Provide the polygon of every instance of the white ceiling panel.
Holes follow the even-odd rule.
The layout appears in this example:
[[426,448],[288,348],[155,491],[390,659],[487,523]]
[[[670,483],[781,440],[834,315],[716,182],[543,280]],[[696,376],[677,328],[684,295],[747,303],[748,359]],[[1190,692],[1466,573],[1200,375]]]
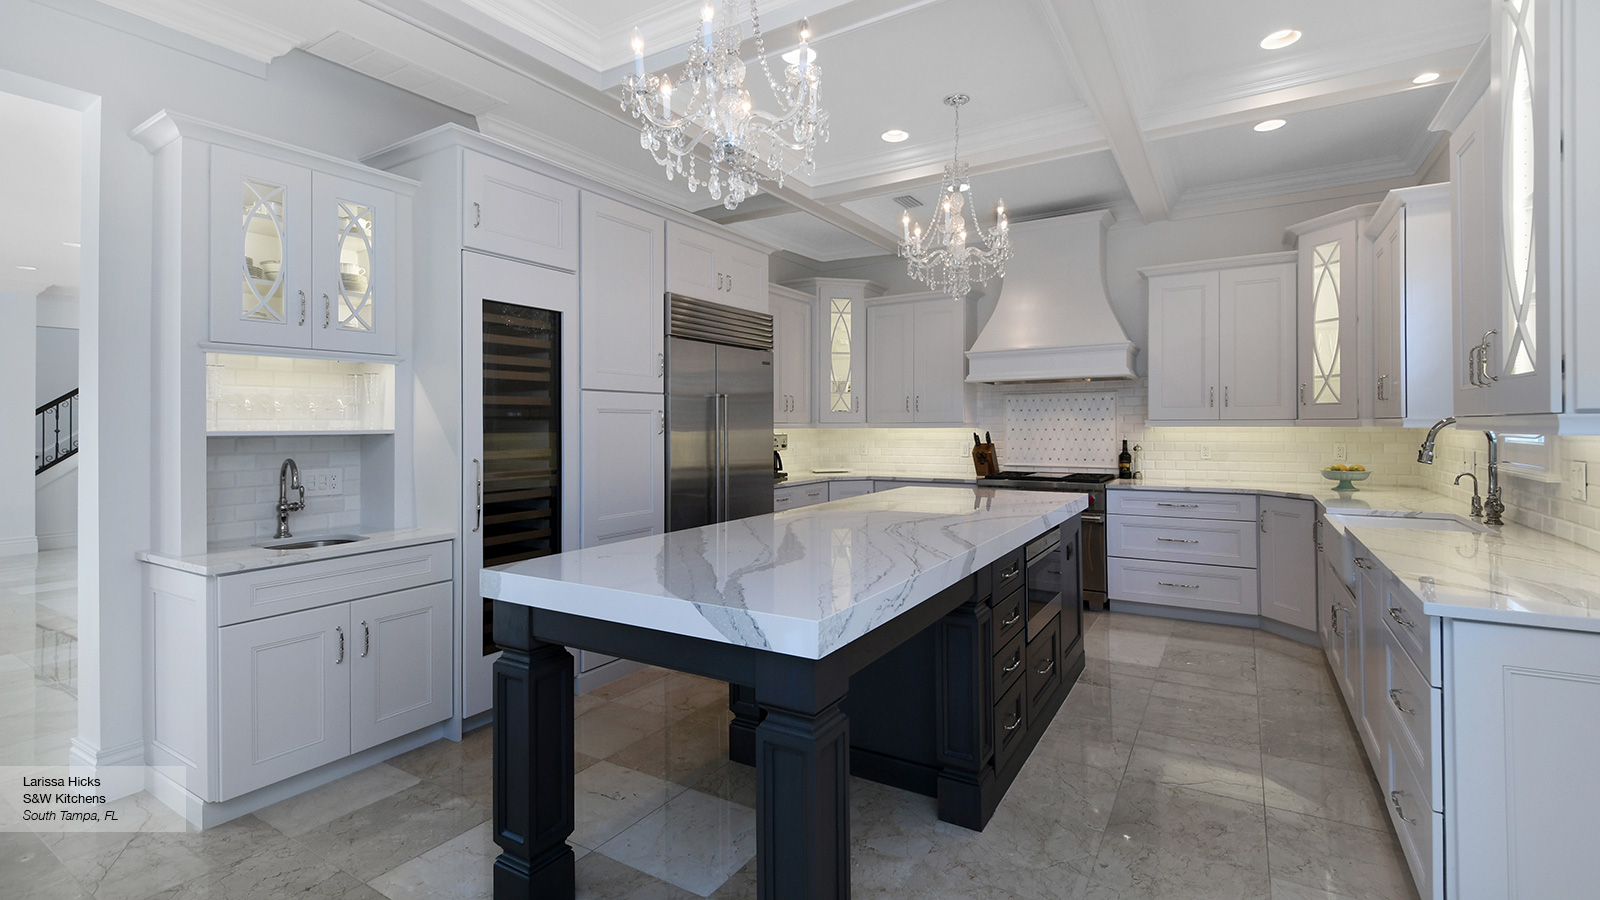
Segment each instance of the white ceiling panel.
[[1414,175],[1440,137],[1427,128],[1449,90],[1447,86],[1431,86],[1367,101],[1326,108],[1290,117],[1286,126],[1263,134],[1245,125],[1193,134],[1151,144],[1152,156],[1166,192],[1176,208],[1361,183]]
[[[1132,202],[1117,165],[1108,151],[1094,153],[1022,167],[974,175],[970,181],[982,225],[991,226],[995,202],[1004,200],[1009,218],[1016,221],[1087,210],[1128,206]],[[907,190],[845,202],[844,207],[895,231],[899,232],[903,207],[896,198],[902,196],[913,196],[923,205],[911,211],[913,220],[926,226],[941,189],[941,184],[931,184]]]
[[885,251],[878,246],[863,240],[809,214],[796,212],[788,214],[733,223],[731,227],[753,238],[817,261],[833,261],[881,255]]
[[[0,91],[0,171],[8,174],[0,180],[0,289],[34,292],[53,285],[74,289],[79,285],[79,250],[64,246],[63,241],[80,241],[81,191],[81,115],[76,111]],[[18,266],[36,267],[36,271],[22,271]]]

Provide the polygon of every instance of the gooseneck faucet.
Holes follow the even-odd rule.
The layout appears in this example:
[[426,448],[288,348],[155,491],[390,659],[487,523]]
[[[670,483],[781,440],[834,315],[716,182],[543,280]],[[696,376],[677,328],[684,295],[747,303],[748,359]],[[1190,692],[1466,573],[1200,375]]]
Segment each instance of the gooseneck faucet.
[[[1488,486],[1483,503],[1484,524],[1494,526],[1503,525],[1504,506],[1498,475],[1498,437],[1496,432],[1485,430],[1484,434],[1488,442],[1487,482]],[[1453,417],[1447,417],[1435,423],[1430,429],[1418,452],[1418,462],[1431,465],[1434,461],[1434,446],[1438,433],[1458,421]]]
[[1472,478],[1473,492],[1471,503],[1471,517],[1476,518],[1481,518],[1483,514],[1483,508],[1482,499],[1479,493],[1479,484],[1476,475],[1471,471],[1459,473],[1452,483],[1458,486],[1463,478]]
[[[277,527],[273,538],[280,539],[292,537],[288,524],[288,516],[290,512],[303,510],[305,506],[305,491],[297,464],[292,458],[286,458],[280,468],[280,495],[277,507]],[[289,490],[298,491],[298,499],[291,503],[288,499]]]

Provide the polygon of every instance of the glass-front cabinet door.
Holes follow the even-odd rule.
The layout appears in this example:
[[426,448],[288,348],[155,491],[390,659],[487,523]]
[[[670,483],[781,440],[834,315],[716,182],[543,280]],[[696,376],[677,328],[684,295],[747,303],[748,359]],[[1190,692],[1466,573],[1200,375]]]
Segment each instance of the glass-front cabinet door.
[[302,167],[219,147],[212,151],[210,297],[210,337],[215,342],[285,347],[310,347],[311,297],[311,171]]
[[396,240],[395,204],[393,192],[351,180],[316,172],[313,178],[313,311],[310,317],[312,348],[378,354],[394,354],[396,334],[393,305]]
[[1299,376],[1297,388],[1298,414],[1299,419],[1357,419],[1359,386],[1356,345],[1356,311],[1359,222],[1353,220],[1299,235]]

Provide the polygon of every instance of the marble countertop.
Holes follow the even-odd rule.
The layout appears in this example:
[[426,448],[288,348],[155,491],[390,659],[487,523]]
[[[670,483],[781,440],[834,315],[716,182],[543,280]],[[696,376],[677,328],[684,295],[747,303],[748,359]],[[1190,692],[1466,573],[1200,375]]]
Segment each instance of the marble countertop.
[[842,473],[791,473],[788,479],[775,482],[775,488],[781,488],[837,481],[869,480],[878,481],[897,481],[921,484],[934,483],[949,484],[953,486],[976,486],[977,480],[975,475],[962,477],[948,476],[923,476],[900,473],[887,474],[853,470]]
[[1317,501],[1329,513],[1436,512],[1466,512],[1464,504],[1425,488],[1381,485],[1362,486],[1354,492],[1342,493],[1332,490],[1334,482],[1319,478],[1317,482],[1264,477],[1257,478],[1243,477],[1228,479],[1182,479],[1143,478],[1113,481],[1107,485],[1108,489],[1195,492],[1247,493]]
[[484,570],[479,584],[484,596],[508,602],[811,659],[822,658],[1088,507],[1085,495],[1024,491],[911,487],[555,555]]
[[[215,547],[202,554],[178,557],[147,551],[136,554],[139,561],[205,576],[215,576],[350,556],[384,550],[454,539],[455,532],[436,528],[414,528],[371,532],[351,530],[339,533],[363,534],[366,539],[359,542],[293,551],[271,550],[255,546],[258,541],[234,543]],[[316,539],[316,534],[295,535],[295,539]]]

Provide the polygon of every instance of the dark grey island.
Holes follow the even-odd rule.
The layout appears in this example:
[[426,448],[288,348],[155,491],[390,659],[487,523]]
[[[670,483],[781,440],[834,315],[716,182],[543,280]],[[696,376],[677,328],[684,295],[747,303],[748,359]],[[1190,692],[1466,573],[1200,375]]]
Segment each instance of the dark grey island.
[[484,596],[496,600],[494,639],[505,651],[495,670],[494,835],[503,852],[494,865],[495,898],[572,898],[575,855],[566,841],[574,829],[573,662],[565,647],[582,648],[730,682],[734,718],[729,755],[757,767],[758,896],[764,899],[849,897],[848,775],[852,774],[937,797],[940,819],[974,829],[983,828],[1083,668],[1077,515],[1088,505],[1084,496],[986,489],[904,488],[876,494],[522,562],[482,572]]

